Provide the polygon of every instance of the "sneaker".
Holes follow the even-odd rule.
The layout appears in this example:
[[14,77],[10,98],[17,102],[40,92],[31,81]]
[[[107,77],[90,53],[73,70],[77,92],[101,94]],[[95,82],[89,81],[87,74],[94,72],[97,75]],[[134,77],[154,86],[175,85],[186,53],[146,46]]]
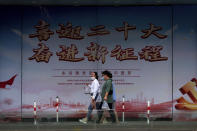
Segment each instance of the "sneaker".
[[108,124],[109,122],[105,119],[107,118],[105,118],[102,123],[104,124]]
[[82,119],[79,119],[79,123],[80,122],[84,124],[87,124],[87,117],[86,117]]

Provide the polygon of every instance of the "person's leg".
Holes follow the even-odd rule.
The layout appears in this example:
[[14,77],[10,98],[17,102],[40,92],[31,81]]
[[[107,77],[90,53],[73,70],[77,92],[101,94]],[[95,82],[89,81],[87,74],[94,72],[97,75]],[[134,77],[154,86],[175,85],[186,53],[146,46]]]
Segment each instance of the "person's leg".
[[109,112],[106,110],[104,110],[102,117],[100,121],[100,123],[106,124],[107,122],[108,124],[107,117]]
[[116,109],[116,101],[114,101],[113,104],[114,113],[115,113],[116,122],[119,123],[118,116]]
[[117,122],[116,121],[115,114],[113,108],[113,103],[108,103],[109,108],[110,108],[109,112],[113,123]]
[[88,108],[87,119],[87,121],[90,121],[91,119],[91,114],[93,110],[92,104],[91,102]]
[[102,117],[103,113],[102,107],[103,103],[102,101],[98,107],[98,112],[97,110],[98,116],[97,124],[98,122],[99,124]]
[[100,110],[99,109],[101,102],[96,102],[96,110]]
[[88,108],[88,112],[85,118],[81,119],[79,119],[79,122],[81,122],[85,124],[89,121],[91,120],[91,115],[93,108],[92,109],[92,105],[91,102]]
[[98,120],[99,112],[100,109],[99,109],[101,102],[96,102],[96,107],[97,115],[97,119],[95,120]]

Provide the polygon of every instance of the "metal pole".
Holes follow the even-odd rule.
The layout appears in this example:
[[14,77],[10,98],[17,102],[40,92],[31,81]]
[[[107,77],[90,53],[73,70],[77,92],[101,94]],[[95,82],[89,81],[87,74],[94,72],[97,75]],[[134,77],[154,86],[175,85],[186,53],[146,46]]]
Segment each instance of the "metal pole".
[[36,102],[34,100],[34,112],[33,110],[34,116],[34,125],[38,124],[37,123],[37,119],[36,121],[37,116],[35,115],[37,115],[36,108]]
[[56,121],[58,124],[59,120],[59,113],[58,115],[59,109],[59,97],[57,95],[56,100]]
[[150,122],[149,116],[150,118],[150,101],[147,101],[147,122],[148,126]]
[[126,121],[125,120],[125,96],[123,96],[122,99],[122,111],[123,109],[122,116],[122,122]]

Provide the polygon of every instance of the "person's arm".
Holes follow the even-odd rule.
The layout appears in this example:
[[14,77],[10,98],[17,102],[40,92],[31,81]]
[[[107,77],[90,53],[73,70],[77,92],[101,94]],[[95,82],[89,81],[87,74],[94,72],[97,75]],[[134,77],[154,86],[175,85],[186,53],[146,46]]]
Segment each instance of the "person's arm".
[[111,81],[107,81],[106,86],[106,91],[105,95],[104,100],[107,100],[108,96],[109,93],[112,87],[112,85]]
[[99,87],[99,83],[96,81],[94,81],[93,88],[93,94],[92,99],[95,100],[95,98],[98,92]]
[[108,96],[108,92],[106,92],[105,95],[104,100],[107,100]]
[[91,84],[88,85],[88,86],[90,90],[90,94],[93,93],[94,82],[92,80]]
[[93,81],[92,83],[87,85],[90,89],[93,87]]

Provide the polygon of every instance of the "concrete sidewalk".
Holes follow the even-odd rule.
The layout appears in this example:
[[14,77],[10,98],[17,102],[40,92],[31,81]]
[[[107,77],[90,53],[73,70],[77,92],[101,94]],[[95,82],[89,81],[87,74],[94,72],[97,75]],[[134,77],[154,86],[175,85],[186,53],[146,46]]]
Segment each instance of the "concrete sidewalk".
[[110,123],[106,124],[102,124],[90,123],[85,125],[78,122],[62,122],[58,123],[54,122],[43,122],[37,123],[35,126],[33,123],[29,122],[8,123],[0,123],[0,131],[197,131],[197,122],[182,122],[162,121],[156,121],[150,122],[149,126],[145,121],[131,121],[129,122],[122,123],[116,124],[112,124]]

